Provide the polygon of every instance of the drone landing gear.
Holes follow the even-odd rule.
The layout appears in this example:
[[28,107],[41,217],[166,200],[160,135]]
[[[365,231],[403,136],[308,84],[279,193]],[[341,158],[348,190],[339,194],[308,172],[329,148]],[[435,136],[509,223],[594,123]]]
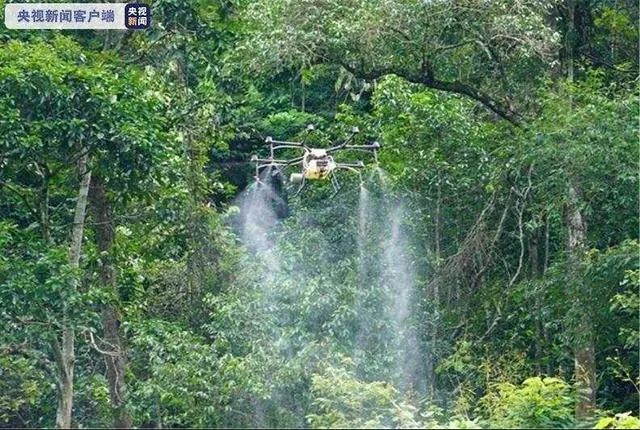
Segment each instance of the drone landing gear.
[[[365,166],[360,162],[356,163],[341,163],[337,164],[336,169],[342,169],[350,171],[358,175],[360,180],[360,184],[364,183],[363,182],[362,175],[360,169]],[[331,174],[331,182],[334,189],[334,193],[331,196],[332,199],[341,189],[340,184],[337,178],[334,170]]]
[[290,177],[290,182],[296,184],[300,184],[297,190],[293,195],[292,197],[297,197],[305,186],[305,178],[303,174],[299,173],[292,173]]
[[334,191],[334,193],[329,197],[332,198],[336,196],[340,190],[340,185],[336,177],[335,173],[332,172],[331,175],[331,183],[333,187]]

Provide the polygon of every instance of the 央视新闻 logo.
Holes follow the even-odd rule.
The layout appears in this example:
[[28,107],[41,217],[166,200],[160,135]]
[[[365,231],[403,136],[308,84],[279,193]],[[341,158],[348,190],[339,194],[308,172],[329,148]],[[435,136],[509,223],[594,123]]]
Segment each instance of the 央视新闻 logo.
[[125,6],[125,24],[126,28],[131,29],[144,29],[149,28],[150,22],[150,9],[148,5],[141,3],[130,3]]

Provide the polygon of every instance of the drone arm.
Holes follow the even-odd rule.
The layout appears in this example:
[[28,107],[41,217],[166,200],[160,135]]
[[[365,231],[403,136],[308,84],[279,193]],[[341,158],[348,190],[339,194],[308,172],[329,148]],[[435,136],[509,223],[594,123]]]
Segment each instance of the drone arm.
[[349,138],[342,143],[333,147],[327,149],[326,152],[329,153],[341,150],[346,148],[350,145],[347,144],[353,139],[354,135],[352,134]]
[[372,152],[378,151],[381,147],[380,143],[376,141],[372,143],[367,145],[345,145],[339,149],[350,150],[357,150],[369,152],[374,151]]
[[255,156],[253,156],[250,161],[255,163],[262,164],[268,164],[266,165],[274,164],[272,165],[281,164],[286,164],[290,162],[292,160],[282,160],[270,158],[258,158]]
[[264,143],[270,145],[270,150],[271,158],[274,158],[274,154],[275,150],[284,149],[302,149],[308,152],[309,148],[305,144],[309,131],[302,142],[295,142],[274,140],[271,136],[266,136]]
[[285,167],[288,166],[299,164],[304,160],[304,156],[302,156],[289,160],[286,164],[285,162]]
[[272,140],[266,143],[274,144],[274,148],[278,146],[284,145],[286,147],[305,147],[303,143],[303,142],[280,141],[277,140]]
[[348,145],[354,138],[359,132],[359,131],[358,127],[353,127],[351,133],[344,142],[331,148],[327,149],[327,153],[329,153],[337,151],[343,149],[348,146]]
[[275,140],[270,136],[265,137],[265,142],[271,146],[272,151],[277,149],[288,148],[302,148],[306,150],[310,150],[306,145],[306,141],[311,133],[315,130],[314,124],[309,124],[306,129],[306,133],[302,141],[300,142],[283,141]]
[[258,158],[257,156],[253,156],[250,161],[257,164],[258,167],[260,168],[268,166],[281,166],[285,167],[298,164],[302,162],[305,156],[298,157],[291,159],[287,160],[283,160],[270,158]]
[[365,167],[363,162],[361,161],[357,161],[359,162],[349,163],[336,163],[336,168],[339,169],[349,169],[347,170],[361,169]]
[[289,142],[273,142],[278,144],[276,145],[271,147],[272,151],[278,150],[281,149],[298,149],[309,150],[306,146],[301,143]]
[[[269,168],[275,168],[281,171],[285,168],[302,163],[304,159],[304,156],[302,156],[287,160],[276,159],[272,157],[268,158],[258,158],[258,155],[253,155],[250,160],[250,161],[256,165],[255,169],[256,171],[255,177],[257,181],[260,181],[259,177],[262,169]],[[273,156],[273,148],[271,152]]]
[[373,151],[379,150],[382,146],[376,141],[371,144],[367,145],[346,145],[345,148],[346,149],[360,150]]

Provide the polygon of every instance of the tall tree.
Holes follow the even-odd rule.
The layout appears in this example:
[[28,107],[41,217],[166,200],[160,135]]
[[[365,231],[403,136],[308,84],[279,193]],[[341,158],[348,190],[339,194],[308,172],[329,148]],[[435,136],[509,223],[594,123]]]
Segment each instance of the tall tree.
[[[119,308],[112,302],[106,304],[102,310],[103,342],[105,346],[101,349],[105,362],[109,387],[110,399],[113,412],[113,428],[130,428],[132,423],[131,417],[126,408],[126,385],[125,376],[126,368],[126,357],[120,332],[121,318]],[[109,289],[111,297],[118,297],[116,271],[113,260],[114,229],[113,214],[111,205],[107,198],[103,179],[96,175],[91,182],[91,200],[92,204],[96,243],[99,254],[100,278],[103,288]]]
[[512,2],[504,1],[425,2],[413,0],[387,1],[376,3],[365,1],[348,2],[330,1],[326,2],[281,0],[274,2],[255,2],[248,11],[251,32],[244,49],[253,56],[244,60],[258,70],[290,66],[309,66],[320,63],[338,64],[359,78],[373,80],[392,73],[414,83],[438,90],[462,95],[477,101],[498,116],[517,124],[531,103],[526,94],[530,91],[532,82],[521,79],[522,69],[526,63],[527,75],[544,76],[557,50],[557,34],[547,22],[551,4],[541,1]]
[[[52,293],[59,295],[60,315],[45,317],[53,320],[46,323],[56,364],[60,398],[56,424],[61,427],[68,427],[72,424],[75,338],[80,327],[86,332],[94,332],[88,320],[78,316],[90,314],[92,307],[83,305],[82,296],[90,290],[89,286],[78,287],[81,272],[79,267],[90,171],[95,173],[93,180],[94,185],[108,172],[108,179],[126,191],[140,190],[148,181],[147,174],[157,154],[167,149],[158,132],[161,122],[154,115],[160,103],[145,74],[124,70],[107,56],[84,51],[78,44],[65,37],[58,37],[49,42],[12,42],[1,52],[0,75],[3,94],[1,107],[6,116],[0,124],[5,138],[2,142],[3,160],[10,161],[11,168],[3,171],[2,190],[13,195],[11,216],[18,222],[37,223],[43,243],[52,249],[69,240],[65,225],[73,225],[68,262],[68,288]],[[80,162],[79,170],[81,186],[75,204],[75,218],[71,220],[66,216],[70,190],[68,186],[75,162]],[[97,237],[101,250],[106,250],[110,244],[107,232],[113,227],[107,223],[97,223]],[[102,273],[107,289],[114,289],[113,267],[107,263]],[[119,387],[125,375],[117,368],[112,373],[117,380],[113,385]],[[107,329],[111,328],[110,307],[106,305]],[[109,206],[100,206],[108,215]],[[116,402],[116,417],[121,409]],[[127,424],[126,417],[116,422]],[[105,220],[105,212],[97,215]],[[114,341],[112,334],[106,342]],[[170,150],[162,156],[170,156]]]
[[[56,417],[56,427],[61,428],[71,428],[71,423],[73,400],[73,388],[75,357],[75,329],[69,315],[69,303],[63,303],[62,335],[60,340],[56,337],[53,342],[53,348],[58,368],[58,383],[60,395],[58,399],[58,409]],[[71,243],[69,249],[69,265],[71,269],[77,272],[79,268],[79,263],[81,254],[87,202],[91,177],[87,162],[88,156],[84,148],[79,149],[84,152],[78,162],[78,171],[80,178],[80,182],[72,228]],[[77,290],[77,281],[75,277],[72,282],[72,293]]]

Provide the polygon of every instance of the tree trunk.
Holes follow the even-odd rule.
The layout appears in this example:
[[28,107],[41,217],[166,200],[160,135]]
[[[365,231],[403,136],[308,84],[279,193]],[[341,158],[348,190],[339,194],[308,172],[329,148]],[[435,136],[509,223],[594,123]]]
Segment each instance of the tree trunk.
[[585,419],[592,415],[596,405],[596,365],[592,323],[589,310],[586,304],[589,294],[585,289],[578,273],[582,256],[586,248],[586,225],[579,206],[579,192],[576,186],[570,182],[568,193],[567,217],[568,239],[568,244],[570,259],[569,263],[574,276],[572,281],[576,284],[571,287],[573,294],[574,314],[579,316],[574,323],[574,360],[575,364],[574,377],[579,397],[576,404],[575,414],[577,419]]
[[54,350],[55,359],[57,366],[58,376],[57,374],[58,402],[56,416],[56,427],[61,429],[70,428],[71,423],[73,400],[74,355],[74,330],[66,326],[62,333],[63,341],[62,350],[57,338],[55,341]]
[[[538,374],[542,374],[542,368],[541,363],[543,359],[545,347],[543,343],[545,338],[543,332],[544,322],[542,318],[542,312],[544,292],[537,281],[536,286],[534,303],[535,311],[535,324],[536,332],[535,347],[536,369]],[[541,275],[541,268],[539,260],[539,229],[535,229],[531,234],[528,244],[529,263],[530,279],[538,280]]]
[[[567,167],[567,175],[568,185],[566,222],[568,237],[569,264],[571,273],[569,299],[573,303],[575,320],[571,322],[573,331],[574,373],[575,384],[578,392],[578,397],[575,409],[576,419],[581,420],[588,418],[592,415],[596,405],[596,364],[593,328],[589,308],[586,302],[590,294],[585,290],[580,270],[581,263],[586,247],[586,223],[580,209],[580,190],[571,169]],[[576,0],[566,0],[565,7],[566,11],[565,56],[565,64],[567,79],[570,83],[574,82],[576,43],[577,39],[575,18],[577,5]],[[568,110],[573,109],[573,100],[571,94],[568,94]]]
[[[438,336],[440,320],[440,294],[438,282],[432,282],[431,299],[433,306],[433,323],[431,328],[430,343],[430,347],[426,359],[427,387],[427,393],[435,399],[436,393],[436,375],[435,371],[436,363],[436,348],[438,340]],[[441,250],[440,246],[442,222],[441,223],[442,201],[441,185],[438,181],[437,189],[435,213],[434,238],[434,247],[435,270],[439,270],[441,257]]]
[[[108,354],[103,354],[106,365],[114,428],[131,428],[131,417],[126,408],[126,396],[125,373],[127,364],[119,330],[120,324],[120,314],[116,305],[110,303],[105,306],[102,312],[102,320],[104,335],[104,346]],[[111,254],[114,241],[113,228],[113,220],[111,207],[106,195],[104,183],[100,177],[94,177],[91,196],[94,215],[96,240],[100,257],[100,276],[103,287],[113,290],[115,297],[117,297],[116,273]]]
[[[69,320],[67,304],[63,303],[63,328],[61,345],[57,337],[53,342],[54,357],[57,365],[57,379],[59,395],[56,417],[56,428],[70,428],[73,402],[74,363],[75,359],[74,344],[74,332],[73,323]],[[75,210],[69,254],[69,266],[73,269],[78,269],[81,252],[86,210],[91,174],[87,169],[87,157],[86,153],[78,162],[78,168],[81,179]],[[74,277],[72,284],[73,291],[77,291],[77,281]]]
[[43,165],[41,169],[42,180],[40,190],[40,220],[42,235],[46,243],[51,243],[50,225],[49,218],[49,189],[50,173],[47,165]]

